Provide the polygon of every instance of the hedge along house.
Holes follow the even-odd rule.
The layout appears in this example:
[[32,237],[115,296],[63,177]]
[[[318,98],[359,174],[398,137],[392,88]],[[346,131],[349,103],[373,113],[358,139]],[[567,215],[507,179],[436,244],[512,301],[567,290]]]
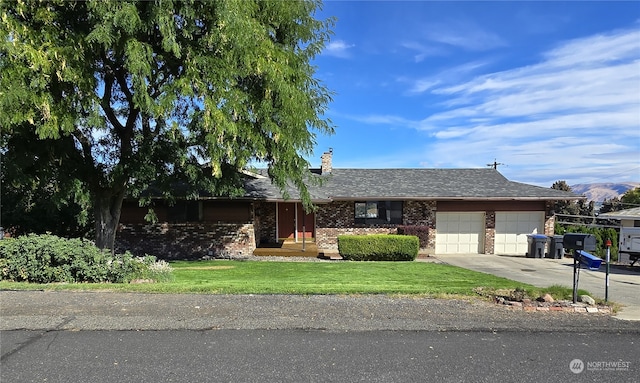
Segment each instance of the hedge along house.
[[463,254],[472,253],[525,255],[527,248],[527,234],[534,233],[553,235],[555,220],[553,206],[555,201],[585,199],[573,193],[509,181],[495,169],[332,169],[332,152],[325,152],[322,157],[322,167],[311,171],[311,177],[322,177],[323,185],[310,187],[313,202],[317,207],[316,212],[306,213],[295,190],[288,190],[290,199],[285,199],[268,178],[259,174],[247,174],[245,181],[245,196],[236,199],[203,198],[199,200],[180,201],[173,206],[160,203],[154,208],[159,224],[145,223],[146,208],[139,208],[134,200],[124,203],[117,243],[135,253],[145,252],[166,258],[249,255],[259,246],[271,246],[284,240],[296,242],[314,241],[320,251],[337,252],[337,235],[349,234],[396,233],[399,226],[420,226],[428,232],[428,239],[422,251],[431,254]]

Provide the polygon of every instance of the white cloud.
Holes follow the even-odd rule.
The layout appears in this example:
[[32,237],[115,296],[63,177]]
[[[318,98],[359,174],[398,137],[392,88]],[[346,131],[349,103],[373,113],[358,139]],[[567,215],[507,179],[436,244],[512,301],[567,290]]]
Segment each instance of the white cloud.
[[323,53],[331,56],[342,58],[347,58],[350,54],[349,50],[355,46],[354,44],[349,44],[342,40],[337,40],[335,41],[331,41],[325,48]]
[[404,118],[398,116],[388,115],[370,115],[366,116],[345,116],[350,119],[368,124],[398,125],[404,125],[412,122]]
[[560,67],[587,66],[593,66],[604,63],[614,63],[620,60],[626,60],[632,57],[638,57],[639,44],[640,40],[640,30],[635,29],[627,31],[619,31],[607,34],[603,34],[574,40],[560,46],[546,54],[548,64]]
[[468,20],[456,20],[441,24],[435,24],[429,27],[425,32],[425,36],[429,41],[459,48],[471,51],[483,51],[506,46],[508,45],[506,41],[499,36],[483,29]]
[[[479,167],[496,159],[506,165],[498,169],[509,179],[549,186],[556,180],[565,179],[569,184],[611,181],[640,181],[640,32],[636,29],[618,31],[564,42],[541,55],[541,61],[536,64],[474,77],[461,82],[460,76],[432,76],[415,80],[407,92],[443,99],[447,108],[421,119],[410,119],[391,115],[353,118],[365,123],[394,125],[424,131],[432,137],[420,162],[442,167]],[[439,41],[471,47],[472,42],[440,34]],[[467,75],[475,71],[462,67],[452,73]]]
[[414,56],[415,63],[421,63],[425,58],[435,56],[441,56],[447,53],[440,47],[435,47],[431,45],[426,45],[419,42],[413,41],[409,41],[401,44],[402,47],[409,50],[417,52]]
[[[544,56],[551,59],[535,65],[477,77],[470,81],[433,90],[434,93],[450,97],[463,106],[430,116],[427,120],[438,121],[443,127],[462,118],[479,117],[492,119],[495,127],[505,127],[501,120],[507,118],[516,118],[523,122],[534,121],[548,129],[568,129],[574,127],[597,129],[607,128],[622,129],[638,128],[640,120],[640,34],[634,30],[612,36],[608,44],[614,54],[610,60],[604,60],[599,53],[608,49],[601,36],[572,41]],[[620,48],[621,43],[627,44]]]
[[441,83],[440,80],[434,79],[427,78],[423,79],[416,80],[413,86],[409,91],[409,93],[414,94],[418,94],[423,93],[433,88]]
[[[423,123],[441,127],[434,135],[436,141],[429,147],[428,158],[462,164],[469,158],[496,158],[509,165],[500,170],[511,179],[550,185],[554,180],[565,179],[570,183],[627,180],[636,181],[640,179],[640,71],[640,34],[636,29],[569,41],[544,54],[543,61],[538,64],[474,78],[470,81],[432,90],[443,96],[449,96],[457,107],[428,117]],[[483,118],[482,125],[470,123],[473,118]],[[461,147],[466,155],[458,159]],[[616,174],[616,179],[611,179],[612,172]]]
[[[437,74],[411,81],[405,78],[399,79],[399,81],[408,82],[413,84],[407,93],[412,94],[418,94],[426,92],[427,90],[434,89],[436,85],[439,85],[444,83],[449,84],[454,81],[458,81],[463,78],[467,78],[470,74],[487,65],[489,63],[485,61],[475,61],[445,69]],[[440,92],[440,90],[435,90],[435,92]]]

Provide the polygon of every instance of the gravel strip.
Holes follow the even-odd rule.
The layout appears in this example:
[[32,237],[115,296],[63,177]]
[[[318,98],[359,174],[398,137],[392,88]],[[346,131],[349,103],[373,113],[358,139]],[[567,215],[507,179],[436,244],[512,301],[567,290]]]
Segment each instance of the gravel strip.
[[0,291],[0,330],[108,330],[231,329],[299,329],[337,331],[404,330],[451,331],[559,331],[584,332],[587,327],[590,331],[634,332],[640,333],[637,323],[618,320],[609,315],[554,312],[532,312],[516,311],[480,300],[437,299],[412,296],[362,295],[221,295],[199,294],[153,294],[97,292],[11,291]]

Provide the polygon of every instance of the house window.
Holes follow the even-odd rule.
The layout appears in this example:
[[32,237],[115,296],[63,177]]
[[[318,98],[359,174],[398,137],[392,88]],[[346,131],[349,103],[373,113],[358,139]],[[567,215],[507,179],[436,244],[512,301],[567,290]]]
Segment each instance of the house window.
[[251,222],[251,202],[211,201],[205,201],[203,204],[203,220],[207,222]]
[[202,205],[200,201],[186,200],[177,200],[174,205],[170,207],[168,211],[169,221],[174,223],[197,222],[202,220],[202,212],[201,205]]
[[363,202],[355,202],[355,223],[360,224],[402,224],[402,201],[365,201]]

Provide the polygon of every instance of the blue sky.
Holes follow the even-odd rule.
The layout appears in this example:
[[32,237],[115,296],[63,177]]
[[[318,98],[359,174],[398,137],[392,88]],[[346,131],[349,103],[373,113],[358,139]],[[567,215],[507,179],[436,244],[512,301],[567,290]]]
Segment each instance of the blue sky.
[[337,17],[333,38],[322,54],[315,59],[316,75],[335,94],[326,115],[337,127],[333,136],[318,136],[312,165],[319,166],[322,152],[333,147],[333,166],[340,168],[481,168],[497,160],[500,172],[511,180],[549,187],[557,180],[565,180],[570,184],[604,182],[640,182],[640,2],[533,2],[325,1],[323,9],[316,18]]

